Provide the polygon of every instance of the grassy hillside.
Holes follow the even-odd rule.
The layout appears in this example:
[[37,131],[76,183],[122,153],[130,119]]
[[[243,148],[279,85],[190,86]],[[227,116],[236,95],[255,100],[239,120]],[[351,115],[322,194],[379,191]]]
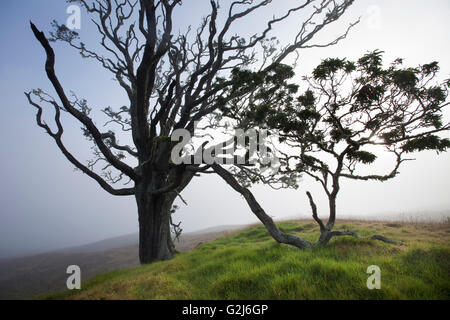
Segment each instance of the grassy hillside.
[[[353,222],[340,223],[336,228],[345,228],[366,236],[376,233],[406,242],[408,246],[394,246],[377,241],[347,237],[336,238],[326,247],[302,251],[290,246],[277,244],[269,235],[263,226],[256,226],[210,243],[203,243],[194,250],[178,254],[174,259],[141,267],[107,273],[84,282],[80,291],[68,291],[43,297],[47,299],[450,299],[450,224],[426,224],[371,222]],[[286,232],[302,235],[311,241],[317,239],[317,226],[311,222],[285,222],[278,225]],[[381,290],[369,290],[366,286],[367,277],[366,270],[369,265],[378,265],[381,269]]]

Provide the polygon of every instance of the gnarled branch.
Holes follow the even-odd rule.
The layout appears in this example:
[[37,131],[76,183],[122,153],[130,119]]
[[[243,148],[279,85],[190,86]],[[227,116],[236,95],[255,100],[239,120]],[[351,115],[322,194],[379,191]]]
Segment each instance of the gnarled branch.
[[45,50],[47,57],[45,68],[47,75],[64,107],[71,115],[83,124],[91,135],[99,149],[110,164],[127,175],[134,180],[138,178],[133,169],[116,157],[106,145],[103,140],[100,132],[93,122],[89,117],[72,106],[65,93],[57,77],[54,69],[55,61],[55,55],[53,50],[43,32],[40,32],[32,22],[30,22],[31,28],[36,38]]
[[113,195],[120,196],[125,196],[134,195],[135,189],[131,188],[116,189],[112,187],[103,179],[97,174],[84,165],[79,161],[69,152],[65,146],[62,141],[63,127],[60,120],[60,106],[54,101],[50,102],[54,105],[55,111],[55,120],[57,127],[57,132],[53,132],[48,125],[43,122],[42,117],[43,108],[38,104],[33,101],[31,97],[31,93],[24,92],[30,104],[37,109],[36,120],[38,126],[46,130],[47,134],[51,136],[60,150],[68,160],[80,170],[96,181],[103,189]]

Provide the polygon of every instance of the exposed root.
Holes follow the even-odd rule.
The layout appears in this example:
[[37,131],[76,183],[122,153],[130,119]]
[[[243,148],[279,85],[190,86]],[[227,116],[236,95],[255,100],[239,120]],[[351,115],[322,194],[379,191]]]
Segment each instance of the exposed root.
[[[386,243],[398,245],[402,246],[406,246],[406,244],[400,241],[392,240],[380,235],[374,235],[369,238],[365,239],[376,240],[381,241]],[[342,230],[338,230],[340,231],[333,231],[330,233],[330,237],[327,239],[330,239],[335,236],[352,236],[357,238],[361,238],[358,234],[352,231]]]
[[406,246],[406,244],[402,242],[394,240],[389,239],[380,235],[374,235],[369,239],[376,240],[377,240],[388,243],[393,244],[404,246]]

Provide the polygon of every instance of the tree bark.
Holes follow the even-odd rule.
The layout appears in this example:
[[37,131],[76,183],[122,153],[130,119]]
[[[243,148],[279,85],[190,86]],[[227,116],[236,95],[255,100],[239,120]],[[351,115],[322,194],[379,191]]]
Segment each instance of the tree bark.
[[136,193],[136,199],[138,211],[139,225],[139,256],[141,264],[145,264],[160,260],[166,260],[172,258],[175,252],[175,248],[171,239],[170,222],[170,211],[175,198],[172,193],[156,195],[146,192],[147,188],[143,185],[137,188]]
[[321,226],[320,231],[321,233],[316,245],[324,245],[328,244],[332,237],[336,235],[333,231],[332,232],[335,223],[336,215],[336,199],[337,193],[336,191],[336,195],[332,194],[329,197],[329,219],[325,227],[323,229]]
[[135,196],[137,204],[139,221],[139,255],[141,264],[145,264],[160,260],[167,260],[173,257],[176,252],[175,246],[171,234],[171,210],[174,202],[179,193],[187,186],[194,176],[194,172],[186,171],[181,174],[180,182],[175,189],[162,193],[154,193],[155,186],[160,188],[167,184],[167,175],[152,173],[148,171],[142,173],[143,176],[152,176],[152,179],[143,179],[136,186],[136,192]]
[[270,216],[266,214],[264,210],[259,204],[253,195],[250,190],[240,184],[234,177],[231,173],[217,164],[213,164],[212,167],[215,172],[229,185],[236,191],[240,193],[244,198],[252,211],[263,224],[266,228],[269,233],[277,242],[292,245],[297,247],[303,249],[311,247],[311,243],[304,239],[293,235],[287,234],[281,231],[276,225]]

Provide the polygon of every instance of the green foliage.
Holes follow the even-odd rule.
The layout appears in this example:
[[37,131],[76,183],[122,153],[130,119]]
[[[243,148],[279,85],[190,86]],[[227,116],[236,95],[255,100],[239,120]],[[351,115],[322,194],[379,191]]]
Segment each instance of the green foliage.
[[[246,122],[253,122],[257,125],[263,123],[264,118],[271,117],[270,122],[275,123],[273,116],[277,113],[273,106],[276,105],[285,105],[289,106],[293,100],[292,95],[296,94],[298,90],[298,86],[287,81],[295,75],[292,67],[281,64],[273,64],[263,70],[255,72],[250,70],[234,68],[231,73],[231,80],[232,86],[227,92],[216,99],[215,103],[222,112],[224,116],[242,119],[243,116]],[[242,102],[251,95],[252,102],[242,111]],[[286,119],[279,119],[280,122]]]
[[362,105],[368,104],[372,104],[372,103],[380,100],[383,96],[385,92],[385,88],[384,87],[380,85],[374,86],[370,84],[366,84],[359,90],[356,96],[356,101],[360,103]]
[[[445,151],[448,147],[448,140],[427,133],[450,129],[449,125],[443,125],[442,110],[448,97],[448,89],[445,84],[437,85],[431,81],[439,69],[438,62],[433,62],[414,68],[404,68],[402,59],[396,59],[389,67],[383,67],[383,51],[377,50],[366,54],[355,62],[339,58],[324,59],[313,71],[311,77],[304,78],[310,86],[302,93],[295,96],[296,90],[288,90],[288,80],[294,76],[293,70],[288,66],[274,65],[261,77],[263,84],[257,91],[252,102],[243,114],[246,121],[252,125],[264,127],[276,132],[281,136],[280,142],[289,142],[289,146],[297,146],[302,153],[297,159],[305,162],[301,165],[294,165],[298,171],[309,170],[316,170],[323,167],[316,152],[324,150],[338,158],[340,152],[344,152],[342,159],[353,163],[372,164],[378,157],[369,151],[360,151],[361,147],[373,145],[384,145],[392,152],[408,152],[428,150]],[[247,82],[251,75],[244,72],[242,76]]]
[[450,146],[450,139],[443,139],[435,135],[427,135],[425,136],[411,139],[404,144],[401,148],[406,152],[410,152],[427,150],[446,151]]
[[441,87],[437,86],[433,86],[429,88],[426,88],[424,91],[423,97],[428,100],[431,101],[431,106],[434,106],[445,101],[447,96],[445,90]]
[[64,24],[60,25],[56,20],[53,20],[51,24],[55,31],[51,32],[50,31],[51,38],[48,40],[54,42],[58,40],[64,41],[71,42],[74,40],[79,38],[79,34],[75,31],[71,30],[66,26]]
[[312,109],[303,109],[299,111],[298,110],[297,114],[300,121],[304,121],[311,120],[316,121],[320,119],[321,115],[316,110]]
[[343,131],[341,128],[336,128],[335,126],[330,132],[330,137],[334,142],[338,142],[342,140],[344,140],[348,138],[352,135],[352,131],[350,129],[346,128],[345,127]]
[[350,151],[347,155],[350,160],[353,161],[353,160],[367,164],[373,163],[376,159],[377,158],[376,155],[366,151]]
[[[396,177],[405,153],[428,150],[447,151],[450,140],[438,138],[438,133],[450,129],[450,123],[443,122],[443,108],[447,106],[450,79],[441,84],[436,84],[433,80],[439,68],[438,62],[433,62],[414,68],[404,68],[402,59],[397,59],[387,67],[383,63],[383,51],[375,50],[366,54],[355,62],[342,58],[330,58],[322,60],[309,77],[303,77],[308,87],[305,91],[298,93],[298,86],[289,82],[295,74],[290,66],[275,64],[262,71],[254,72],[236,69],[232,74],[235,90],[241,93],[234,98],[232,91],[229,97],[220,97],[217,102],[223,105],[224,115],[236,120],[240,128],[263,128],[279,137],[279,142],[288,145],[291,150],[283,153],[279,151],[280,166],[277,183],[282,180],[282,174],[286,175],[285,181],[292,181],[302,174],[315,172],[312,177],[326,185],[332,175],[363,180],[376,180],[383,181]],[[375,175],[368,173],[364,176],[360,175],[360,166],[374,164],[378,157],[374,150],[378,146],[384,146],[384,151],[395,155],[394,171]],[[260,179],[248,179],[251,184]],[[244,91],[249,93],[243,97]],[[296,176],[291,178],[295,170]]]
[[442,118],[442,114],[426,114],[424,117],[423,122],[432,126],[437,129],[441,129],[443,126]]
[[382,56],[384,52],[379,50],[378,50],[373,51],[366,54],[358,60],[358,66],[365,72],[366,72],[369,77],[374,77],[379,76],[383,74],[382,67]]
[[322,61],[313,71],[313,78],[317,80],[324,80],[332,76],[340,70],[342,70],[346,73],[350,73],[356,69],[356,65],[354,62],[348,61],[345,59],[333,58],[329,58]]
[[424,74],[428,76],[429,75],[433,73],[435,73],[439,71],[439,66],[437,61],[433,61],[435,62],[430,62],[432,63],[422,65],[421,70]]
[[418,71],[415,69],[408,69],[404,70],[393,70],[391,76],[393,80],[393,83],[401,89],[407,90],[411,90],[415,89],[415,87],[418,81],[418,76],[417,78]]
[[297,98],[301,106],[305,107],[306,108],[310,108],[314,107],[316,100],[316,99],[313,92],[314,91],[308,90],[302,95],[301,95]]
[[348,61],[345,59],[333,58],[329,58],[322,61],[313,71],[313,78],[317,80],[324,80],[331,77],[336,73],[342,69],[345,73],[350,73],[356,70],[356,65],[353,61]]
[[395,128],[391,130],[383,133],[381,136],[383,139],[385,144],[387,145],[392,144],[396,141],[402,138],[402,132],[401,128]]
[[314,79],[319,79],[323,80],[335,73],[339,70],[343,69],[345,64],[345,59],[331,58],[330,58],[323,60],[313,71],[313,75]]

